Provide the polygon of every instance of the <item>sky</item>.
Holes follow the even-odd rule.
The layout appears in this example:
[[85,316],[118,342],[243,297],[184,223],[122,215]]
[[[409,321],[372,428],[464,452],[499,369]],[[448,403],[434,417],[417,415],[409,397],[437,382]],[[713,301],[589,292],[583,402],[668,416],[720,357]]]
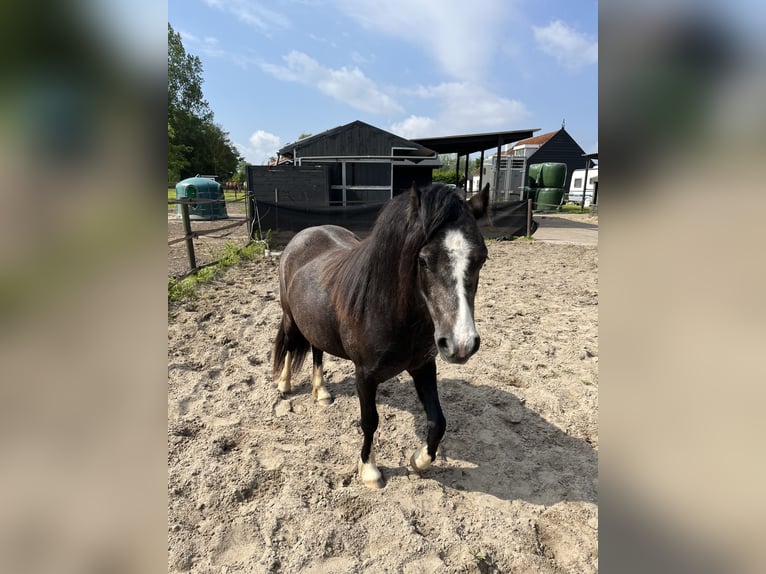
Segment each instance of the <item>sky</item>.
[[259,165],[302,134],[315,134],[358,120],[407,138],[517,130],[540,129],[536,135],[557,130],[563,126],[586,152],[598,152],[598,4],[594,1],[550,0],[292,0],[263,2],[252,0],[168,0],[168,21],[181,36],[186,51],[200,58],[203,68],[203,92],[215,117],[248,162]]

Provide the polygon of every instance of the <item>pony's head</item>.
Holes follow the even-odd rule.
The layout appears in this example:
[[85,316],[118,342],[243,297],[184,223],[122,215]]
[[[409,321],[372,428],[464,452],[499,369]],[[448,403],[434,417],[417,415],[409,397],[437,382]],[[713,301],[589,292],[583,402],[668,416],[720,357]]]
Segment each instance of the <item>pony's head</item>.
[[457,193],[440,184],[435,184],[421,191],[414,184],[410,191],[410,217],[423,225],[425,240],[418,253],[418,286],[435,327],[434,336],[437,350],[444,360],[453,363],[464,363],[479,349],[480,340],[474,321],[474,301],[479,279],[479,273],[487,257],[487,249],[476,221],[487,212],[489,189],[488,185],[468,201],[464,201]]

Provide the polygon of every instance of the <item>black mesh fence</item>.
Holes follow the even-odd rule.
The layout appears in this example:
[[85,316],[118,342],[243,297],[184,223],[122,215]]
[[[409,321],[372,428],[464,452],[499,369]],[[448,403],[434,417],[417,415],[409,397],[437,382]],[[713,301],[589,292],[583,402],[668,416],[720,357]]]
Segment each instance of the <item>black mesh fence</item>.
[[[358,206],[336,207],[328,207],[312,205],[302,205],[294,203],[287,205],[251,198],[249,210],[251,237],[255,238],[257,231],[264,235],[267,231],[278,232],[290,232],[294,233],[311,226],[330,224],[342,226],[362,236],[371,230],[378,215],[385,202]],[[527,235],[528,201],[512,201],[492,204],[488,216],[480,221],[480,228],[486,238],[509,238]],[[532,220],[530,233],[534,233],[538,223]]]

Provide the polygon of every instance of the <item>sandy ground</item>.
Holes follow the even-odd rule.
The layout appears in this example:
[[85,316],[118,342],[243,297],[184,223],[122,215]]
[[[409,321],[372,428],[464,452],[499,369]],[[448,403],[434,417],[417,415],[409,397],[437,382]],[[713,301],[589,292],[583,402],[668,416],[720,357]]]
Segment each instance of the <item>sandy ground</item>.
[[465,366],[438,363],[441,399],[448,427],[434,466],[422,478],[408,470],[409,455],[425,441],[425,416],[406,373],[383,384],[378,393],[380,424],[376,437],[377,460],[388,484],[377,492],[360,485],[354,472],[362,440],[351,363],[326,356],[326,375],[336,402],[325,408],[312,402],[308,360],[292,396],[280,400],[270,371],[272,343],[280,317],[276,258],[259,259],[231,269],[201,290],[199,299],[171,307],[168,330],[168,567],[170,572],[344,572],[568,572],[585,573],[598,571],[598,510],[597,505],[598,415],[597,248],[542,241],[489,242],[490,257],[483,271],[475,307],[482,348]]

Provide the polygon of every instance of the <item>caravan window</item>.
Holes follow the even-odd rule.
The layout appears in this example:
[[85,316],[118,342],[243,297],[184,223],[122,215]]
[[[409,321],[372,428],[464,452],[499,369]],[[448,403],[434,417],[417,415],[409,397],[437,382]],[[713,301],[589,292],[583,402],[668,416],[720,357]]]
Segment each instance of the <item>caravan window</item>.
[[573,187],[576,188],[581,188],[583,183],[583,179],[581,177],[579,178],[575,178],[574,180]]

